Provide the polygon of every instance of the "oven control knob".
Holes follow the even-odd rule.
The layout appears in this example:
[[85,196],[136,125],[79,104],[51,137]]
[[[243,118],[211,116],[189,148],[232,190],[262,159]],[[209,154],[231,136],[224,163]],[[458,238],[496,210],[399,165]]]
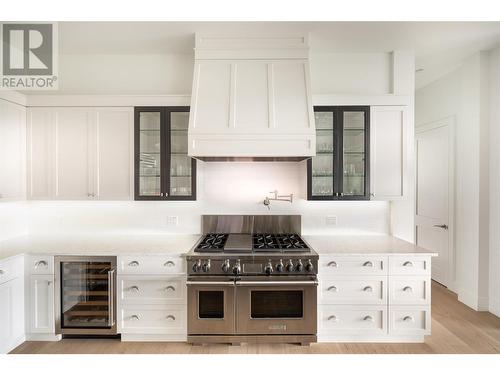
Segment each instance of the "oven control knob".
[[266,274],[267,275],[271,275],[272,271],[273,273],[273,268],[271,262],[270,262],[265,266],[264,270]]
[[296,267],[296,271],[298,272],[302,272],[304,267],[302,263],[301,259],[299,259],[297,264]]
[[280,261],[278,264],[277,263],[275,268],[277,272],[283,272],[284,268],[284,266],[282,260],[280,260]]
[[288,272],[293,272],[294,268],[294,266],[292,260],[290,259],[286,266],[287,273]]
[[239,275],[241,272],[241,268],[240,261],[238,260],[233,267],[232,271],[234,275]]
[[225,260],[221,267],[223,272],[226,273],[228,273],[230,269],[230,262],[228,258],[227,260]]
[[193,262],[192,268],[193,272],[199,272],[201,268],[201,260],[196,260],[198,261]]
[[305,267],[306,271],[308,272],[312,272],[314,270],[314,266],[311,260],[309,259]]
[[209,258],[203,265],[202,268],[203,272],[209,272],[211,266],[211,262]]

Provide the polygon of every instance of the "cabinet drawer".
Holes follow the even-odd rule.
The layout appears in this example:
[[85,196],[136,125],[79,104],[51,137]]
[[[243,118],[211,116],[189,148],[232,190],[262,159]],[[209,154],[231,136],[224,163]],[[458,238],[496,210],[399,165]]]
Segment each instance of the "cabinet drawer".
[[387,257],[354,256],[344,257],[320,257],[319,264],[319,273],[326,276],[331,275],[387,275]]
[[121,303],[126,304],[130,303],[145,304],[154,304],[163,303],[179,304],[186,303],[186,281],[185,277],[169,277],[161,278],[145,276],[121,276],[119,280],[120,289],[119,290]]
[[138,305],[136,306],[128,306],[120,308],[120,313],[121,333],[150,334],[166,334],[187,335],[186,316],[186,306],[182,305],[175,305],[167,307],[159,306]]
[[23,276],[23,272],[24,266],[23,268],[24,261],[23,256],[17,256],[0,262],[0,284],[19,277]]
[[346,276],[337,278],[324,278],[320,279],[318,300],[323,304],[369,304],[386,304],[386,276],[362,276],[364,277],[355,276],[351,277]]
[[318,312],[318,334],[323,335],[369,335],[378,334],[382,335],[387,333],[387,308],[384,306],[338,306],[320,305]]
[[54,257],[49,255],[39,255],[41,256],[33,255],[28,255],[26,262],[26,267],[27,271],[31,274],[38,274],[49,275],[54,274]]
[[119,262],[119,271],[123,274],[142,274],[146,273],[155,274],[181,274],[186,273],[185,261],[183,257],[177,256],[155,256],[139,257],[126,256],[122,257],[119,257],[118,264]]
[[389,276],[389,303],[392,304],[413,305],[420,304],[430,304],[431,298],[431,282],[429,277],[419,277],[397,276]]
[[390,256],[389,259],[389,274],[394,275],[431,275],[431,256]]
[[431,310],[429,306],[425,307],[407,306],[396,306],[390,307],[389,314],[389,334],[401,335],[430,334],[431,326]]

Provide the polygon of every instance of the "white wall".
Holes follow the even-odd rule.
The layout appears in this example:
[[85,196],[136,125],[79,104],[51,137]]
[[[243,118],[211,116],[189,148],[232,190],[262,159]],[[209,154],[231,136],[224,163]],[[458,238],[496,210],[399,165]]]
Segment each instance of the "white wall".
[[[388,202],[310,202],[306,200],[305,179],[305,163],[199,163],[198,202],[28,202],[30,213],[29,227],[30,233],[37,234],[65,232],[160,233],[200,233],[200,214],[302,214],[303,234],[345,234],[388,233],[390,218]],[[263,198],[276,188],[283,194],[293,193],[295,198],[293,204],[285,202],[272,202],[270,211],[262,204]],[[328,227],[326,223],[326,216],[336,216],[338,225]],[[178,225],[168,224],[168,216],[178,216]]]
[[490,155],[489,174],[489,234],[490,238],[489,247],[489,299],[490,311],[500,317],[500,213],[500,175],[500,101],[500,47],[490,52],[489,71],[489,110],[490,118],[489,139],[490,145],[489,149]]
[[27,215],[28,215],[26,202],[0,202],[0,241],[26,234],[28,231]]
[[479,53],[464,61],[461,67],[416,92],[416,127],[451,116],[455,119],[456,128],[455,163],[455,232],[456,272],[455,288],[461,301],[476,309],[484,310],[488,308],[488,283],[484,281],[488,276],[488,245],[484,240],[488,238],[483,228],[488,227],[487,216],[487,196],[481,195],[488,191],[487,176],[484,169],[487,164],[488,149],[484,143],[487,135],[487,122],[485,118],[484,107],[480,103],[485,101],[485,63],[487,56],[483,53]]

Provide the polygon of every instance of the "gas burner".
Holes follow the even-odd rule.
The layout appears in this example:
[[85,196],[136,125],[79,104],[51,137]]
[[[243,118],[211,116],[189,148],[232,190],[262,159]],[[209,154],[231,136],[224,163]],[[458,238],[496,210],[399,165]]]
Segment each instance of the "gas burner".
[[218,233],[207,233],[195,250],[195,252],[222,252],[228,237],[228,234]]
[[275,235],[271,234],[253,234],[252,236],[252,240],[253,248],[254,252],[274,250],[275,249],[280,249],[280,247]]
[[299,235],[295,234],[277,234],[276,237],[278,241],[280,248],[285,252],[301,251],[301,252],[310,250],[306,244]]

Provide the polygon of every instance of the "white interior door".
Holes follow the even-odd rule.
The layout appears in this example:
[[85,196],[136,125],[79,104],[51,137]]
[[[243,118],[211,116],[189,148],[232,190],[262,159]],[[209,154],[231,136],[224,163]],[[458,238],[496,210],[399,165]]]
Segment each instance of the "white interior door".
[[452,153],[452,121],[446,120],[418,129],[416,136],[417,170],[416,228],[416,239],[417,245],[440,254],[432,263],[432,279],[448,287],[453,279],[453,243],[451,234],[453,219],[453,191],[449,189],[453,187],[453,165],[451,157]]

